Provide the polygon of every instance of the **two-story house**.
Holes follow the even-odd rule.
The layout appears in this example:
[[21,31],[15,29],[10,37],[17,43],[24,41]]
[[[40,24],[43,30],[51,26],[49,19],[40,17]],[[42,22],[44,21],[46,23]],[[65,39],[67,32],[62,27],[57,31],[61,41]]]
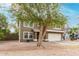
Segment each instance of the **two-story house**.
[[[26,22],[19,22],[19,41],[25,41],[29,40],[36,41],[38,40],[39,32],[39,26],[34,24],[35,25],[29,24],[24,23]],[[64,32],[65,31],[60,28],[52,28],[52,27],[49,29],[47,29],[47,33],[45,37],[46,41],[59,41],[63,40],[63,36],[62,38]]]

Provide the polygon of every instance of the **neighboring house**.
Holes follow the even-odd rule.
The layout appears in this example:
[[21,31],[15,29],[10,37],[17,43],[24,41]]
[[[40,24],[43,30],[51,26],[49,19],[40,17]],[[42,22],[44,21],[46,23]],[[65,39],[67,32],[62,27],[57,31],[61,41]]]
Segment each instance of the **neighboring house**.
[[[25,22],[19,22],[19,41],[25,41],[29,40],[36,41],[38,40],[39,32],[39,26],[35,25],[34,23],[34,25],[30,24],[26,24]],[[63,40],[63,38],[64,30],[60,28],[55,28],[53,29],[51,28],[47,30],[47,33],[45,37],[46,41],[59,41]]]

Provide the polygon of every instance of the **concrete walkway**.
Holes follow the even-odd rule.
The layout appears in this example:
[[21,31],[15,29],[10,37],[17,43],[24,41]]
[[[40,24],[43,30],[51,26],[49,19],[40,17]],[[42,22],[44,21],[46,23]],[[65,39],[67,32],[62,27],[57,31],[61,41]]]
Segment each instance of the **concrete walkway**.
[[63,41],[57,42],[55,43],[62,45],[72,46],[73,45],[74,46],[79,45],[79,40],[73,40],[75,41],[66,40],[68,41]]

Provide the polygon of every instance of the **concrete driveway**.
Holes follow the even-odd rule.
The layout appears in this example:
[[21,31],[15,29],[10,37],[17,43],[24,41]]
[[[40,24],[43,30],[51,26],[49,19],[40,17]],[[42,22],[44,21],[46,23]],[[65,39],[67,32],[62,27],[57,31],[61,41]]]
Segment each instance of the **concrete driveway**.
[[68,40],[66,41],[65,39],[64,41],[56,42],[58,44],[66,46],[78,46],[79,44],[79,40],[76,40],[72,41]]

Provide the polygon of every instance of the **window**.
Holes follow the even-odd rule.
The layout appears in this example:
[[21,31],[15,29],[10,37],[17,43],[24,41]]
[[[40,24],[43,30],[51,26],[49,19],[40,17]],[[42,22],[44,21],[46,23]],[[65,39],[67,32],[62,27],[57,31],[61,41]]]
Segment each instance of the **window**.
[[24,33],[24,38],[28,38],[28,33]]
[[33,36],[33,34],[31,33],[29,33],[29,38],[32,38]]
[[33,39],[33,33],[31,32],[23,32],[23,39]]
[[29,22],[30,23],[23,22],[23,27],[33,27],[34,25]]

